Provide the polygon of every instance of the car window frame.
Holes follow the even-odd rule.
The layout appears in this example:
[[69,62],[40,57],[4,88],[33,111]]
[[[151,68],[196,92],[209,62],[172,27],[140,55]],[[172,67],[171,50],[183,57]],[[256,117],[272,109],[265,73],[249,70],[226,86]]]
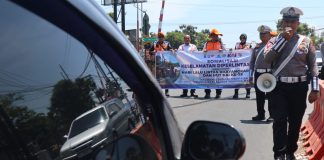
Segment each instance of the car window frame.
[[[142,105],[144,114],[148,116],[156,132],[161,144],[162,153],[166,159],[176,159],[180,157],[183,134],[177,123],[170,106],[163,94],[160,87],[155,79],[134,48],[113,22],[102,10],[98,10],[97,4],[93,1],[84,1],[80,2],[66,1],[43,1],[27,0],[23,1],[17,0],[11,0],[26,9],[48,21],[69,34],[89,48],[104,61],[118,74],[120,78],[124,79],[128,86],[137,94],[138,102]],[[95,18],[94,15],[102,17],[101,19],[106,19],[105,23],[100,23],[96,22],[101,18]],[[91,11],[97,12],[92,14]],[[84,8],[84,12],[80,11]],[[110,54],[106,54],[108,50]]]

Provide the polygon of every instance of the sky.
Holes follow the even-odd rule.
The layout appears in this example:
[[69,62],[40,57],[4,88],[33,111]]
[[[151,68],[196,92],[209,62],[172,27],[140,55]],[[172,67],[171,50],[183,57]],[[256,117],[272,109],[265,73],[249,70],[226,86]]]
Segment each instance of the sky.
[[[162,31],[165,33],[178,29],[181,24],[191,25],[198,27],[197,31],[201,31],[203,29],[209,29],[216,28],[223,34],[222,41],[226,44],[226,48],[233,48],[239,40],[239,35],[242,33],[246,33],[248,37],[247,42],[260,42],[257,30],[258,26],[263,25],[267,25],[276,31],[276,21],[282,17],[280,13],[281,9],[290,6],[298,7],[305,13],[300,19],[300,23],[306,23],[310,26],[316,29],[324,28],[324,4],[322,0],[274,0],[270,1],[252,0],[222,0],[224,1],[216,0],[165,0],[165,4],[162,25]],[[158,30],[159,18],[162,4],[162,0],[147,0],[147,2],[142,5],[143,11],[146,11],[150,19],[150,32],[157,32]],[[137,19],[137,11],[136,4],[126,4],[126,29],[136,29]],[[101,5],[106,12],[112,12],[113,10],[112,6],[107,6]],[[139,22],[141,25],[141,13],[139,10]],[[102,0],[96,0],[100,5]],[[119,21],[121,21],[121,17],[119,15]],[[141,8],[141,4],[139,4],[139,8]],[[318,33],[324,30],[319,30]]]

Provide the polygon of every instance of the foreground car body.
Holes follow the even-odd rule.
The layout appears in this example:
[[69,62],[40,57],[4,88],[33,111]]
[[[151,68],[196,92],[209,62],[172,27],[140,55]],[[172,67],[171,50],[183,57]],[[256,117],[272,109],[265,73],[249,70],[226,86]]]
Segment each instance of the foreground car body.
[[[241,155],[245,145],[244,141],[241,137],[232,127],[228,126],[223,129],[219,129],[219,125],[210,124],[206,122],[195,123],[189,130],[182,148],[182,143],[184,135],[179,128],[170,106],[157,83],[140,57],[130,43],[106,14],[100,10],[96,3],[92,1],[54,1],[32,0],[16,1],[1,1],[2,10],[0,16],[4,23],[0,27],[4,32],[0,40],[0,59],[1,77],[5,84],[0,86],[0,106],[1,126],[0,134],[6,136],[2,148],[11,148],[1,153],[1,159],[34,159],[44,157],[58,158],[60,149],[65,149],[64,142],[61,137],[68,132],[71,122],[78,116],[96,106],[96,104],[111,98],[117,97],[123,100],[131,98],[136,102],[136,119],[140,119],[138,126],[149,126],[149,129],[138,135],[151,135],[143,139],[151,146],[154,138],[155,149],[162,159],[180,159],[181,155],[187,159],[204,159],[189,146],[198,146],[199,141],[192,140],[198,127],[205,128],[205,140],[201,147],[208,146],[217,140],[217,135],[229,134],[236,146],[229,149],[219,150],[219,152],[228,151],[234,154],[228,153],[230,159],[236,159]],[[132,137],[124,139],[119,134],[114,138],[112,143],[108,142],[101,148],[91,150],[86,160],[103,155],[104,159],[110,156],[123,155],[124,151],[114,147],[123,142],[132,141]],[[114,135],[99,125],[82,136],[85,137],[95,135],[96,132],[107,131],[107,137]],[[133,96],[128,96],[125,92],[126,87],[133,91]],[[210,150],[212,158],[218,152],[217,147]],[[109,155],[111,146],[115,149],[114,155]],[[141,140],[134,138],[134,143],[143,144]],[[140,147],[140,150],[147,150],[152,146]],[[202,149],[198,147],[196,151]]]
[[61,159],[68,159],[76,157],[82,158],[105,143],[109,143],[113,140],[113,136],[123,135],[129,133],[132,127],[132,120],[134,119],[131,113],[130,108],[124,105],[119,99],[115,98],[105,102],[94,108],[86,112],[79,116],[74,120],[72,122],[69,133],[67,136],[67,140],[60,149]]

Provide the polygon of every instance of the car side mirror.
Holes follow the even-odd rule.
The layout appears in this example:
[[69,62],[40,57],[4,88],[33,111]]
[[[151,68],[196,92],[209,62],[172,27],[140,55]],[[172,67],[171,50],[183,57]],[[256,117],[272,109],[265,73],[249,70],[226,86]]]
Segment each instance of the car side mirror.
[[181,155],[181,159],[192,160],[204,160],[211,159],[215,160],[226,159],[232,159],[236,160],[240,158],[243,154],[245,150],[246,143],[244,138],[241,133],[231,126],[227,124],[215,122],[201,121],[195,121],[187,129],[183,143]]
[[116,115],[117,113],[117,111],[112,111],[109,113],[109,117],[112,117]]
[[112,151],[110,147],[105,148],[105,147],[96,154],[95,160],[104,160],[108,159],[113,160],[157,160],[157,156],[155,152],[149,143],[143,138],[138,135],[131,134],[124,136],[123,136],[114,141],[113,144]]

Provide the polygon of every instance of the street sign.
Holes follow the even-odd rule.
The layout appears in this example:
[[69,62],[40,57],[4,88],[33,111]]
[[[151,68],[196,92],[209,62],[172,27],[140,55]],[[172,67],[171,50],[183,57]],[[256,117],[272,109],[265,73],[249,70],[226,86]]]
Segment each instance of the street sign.
[[157,40],[157,38],[151,37],[147,38],[143,38],[143,42],[153,42]]

